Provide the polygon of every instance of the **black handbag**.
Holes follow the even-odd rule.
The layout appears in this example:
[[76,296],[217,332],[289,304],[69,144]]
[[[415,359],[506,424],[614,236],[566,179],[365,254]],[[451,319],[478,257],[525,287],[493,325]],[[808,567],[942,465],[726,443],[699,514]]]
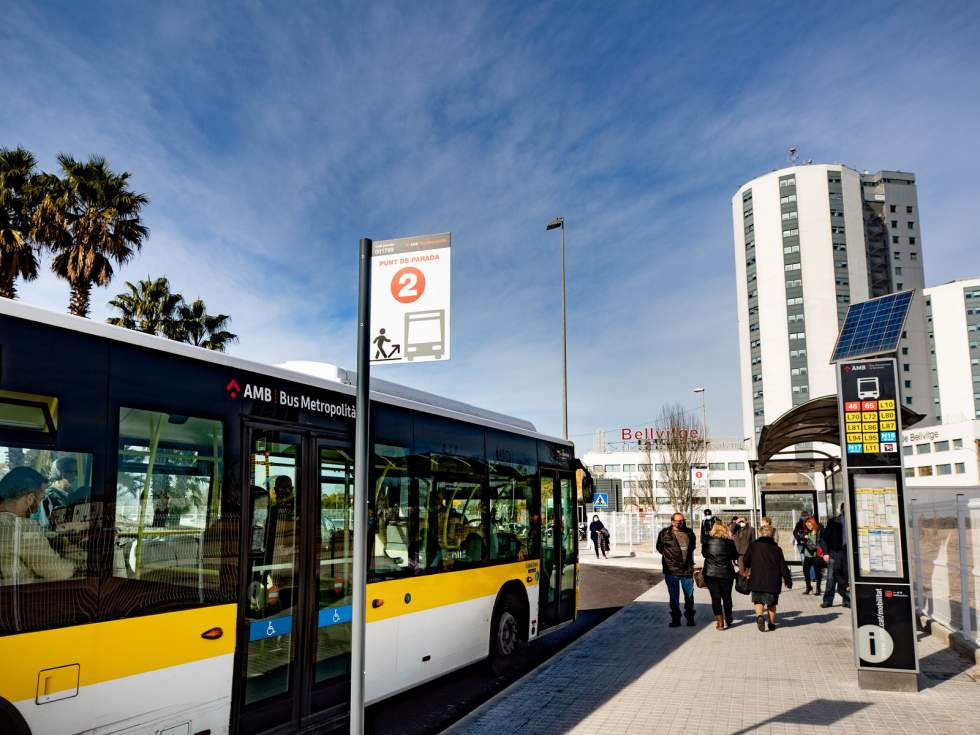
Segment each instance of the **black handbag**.
[[746,574],[740,572],[736,578],[735,587],[736,592],[746,595],[751,594],[750,585],[750,573]]

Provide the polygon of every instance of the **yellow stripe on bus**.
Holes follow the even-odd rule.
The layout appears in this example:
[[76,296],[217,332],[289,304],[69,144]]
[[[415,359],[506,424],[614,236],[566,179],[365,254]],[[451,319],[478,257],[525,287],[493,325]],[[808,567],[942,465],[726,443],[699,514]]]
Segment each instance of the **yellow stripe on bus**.
[[[533,560],[452,572],[448,574],[433,574],[368,584],[366,616],[368,623],[493,595],[509,580],[517,580],[527,587],[536,586],[539,561]],[[372,603],[379,599],[383,604],[375,608]],[[411,595],[407,603],[406,595]]]
[[[188,663],[234,652],[237,605],[228,604],[0,637],[0,696],[12,702],[35,699],[39,675],[42,670],[78,664],[80,687]],[[367,592],[367,622],[373,622],[493,595],[509,580],[516,580],[526,587],[538,585],[539,561],[533,560],[454,572],[450,574],[433,574],[369,584]],[[214,627],[223,628],[223,636],[217,640],[202,639],[201,634]],[[384,601],[380,607],[372,607],[373,600]]]
[[[235,648],[236,605],[231,604],[75,626],[0,637],[0,696],[14,702],[36,698],[39,672],[45,669],[79,664],[79,687],[232,653]],[[223,636],[216,640],[202,639],[201,634],[214,627],[223,628]]]

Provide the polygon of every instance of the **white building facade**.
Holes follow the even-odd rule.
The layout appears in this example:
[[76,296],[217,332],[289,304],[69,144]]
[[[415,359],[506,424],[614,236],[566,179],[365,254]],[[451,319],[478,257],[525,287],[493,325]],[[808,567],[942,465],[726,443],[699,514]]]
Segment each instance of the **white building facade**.
[[951,486],[974,487],[980,485],[980,420],[968,420],[910,429],[903,432],[903,466],[907,487],[947,487]]
[[903,433],[903,462],[907,485],[914,487],[980,486],[980,278],[960,280],[925,289],[925,318],[929,351],[929,362],[932,401],[927,420]]
[[932,405],[929,414],[931,420],[944,423],[956,423],[980,418],[980,277],[956,281],[924,290],[930,354]]
[[732,198],[744,436],[757,440],[762,427],[790,409],[813,398],[836,393],[836,377],[830,358],[848,304],[900,290],[918,289],[901,345],[900,368],[904,382],[904,404],[925,413],[931,401],[925,324],[921,291],[924,284],[914,175],[897,172],[861,173],[843,165],[807,164],[770,172],[742,185]]
[[[669,458],[655,447],[648,451],[640,448],[638,442],[620,442],[605,449],[595,448],[581,458],[594,477],[621,479],[623,492],[623,510],[653,512],[660,514],[673,512],[667,487],[667,465]],[[706,492],[697,492],[694,507],[699,511],[708,506],[716,512],[749,513],[753,505],[753,492],[748,451],[742,448],[742,442],[735,439],[710,439],[705,469],[707,477]]]

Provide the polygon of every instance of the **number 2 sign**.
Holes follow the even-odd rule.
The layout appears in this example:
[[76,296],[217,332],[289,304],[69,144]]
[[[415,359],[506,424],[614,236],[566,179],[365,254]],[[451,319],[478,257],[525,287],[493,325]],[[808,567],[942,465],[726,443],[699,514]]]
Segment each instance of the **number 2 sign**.
[[391,289],[392,295],[399,303],[408,304],[416,301],[424,294],[426,282],[425,275],[418,268],[409,266],[397,271],[391,281]]
[[374,242],[372,254],[371,325],[371,364],[421,361],[448,360],[450,356],[450,316],[451,234],[437,234]]

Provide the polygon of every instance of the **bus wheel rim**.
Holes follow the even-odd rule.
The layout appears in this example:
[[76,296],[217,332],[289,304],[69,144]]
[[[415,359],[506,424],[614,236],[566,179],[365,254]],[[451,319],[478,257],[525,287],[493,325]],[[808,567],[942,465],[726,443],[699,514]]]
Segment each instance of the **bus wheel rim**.
[[508,611],[504,611],[501,615],[497,633],[498,647],[501,653],[506,656],[512,654],[516,648],[517,638],[517,622],[513,615]]

